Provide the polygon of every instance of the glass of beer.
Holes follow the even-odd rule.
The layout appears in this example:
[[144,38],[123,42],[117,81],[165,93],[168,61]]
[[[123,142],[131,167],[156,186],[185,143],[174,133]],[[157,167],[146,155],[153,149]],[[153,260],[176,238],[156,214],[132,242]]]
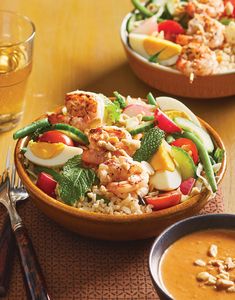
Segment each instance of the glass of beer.
[[24,96],[28,77],[32,68],[32,60],[33,44],[35,32],[35,26],[29,18],[10,11],[0,11],[0,132],[7,131],[16,126],[22,116],[24,108]]

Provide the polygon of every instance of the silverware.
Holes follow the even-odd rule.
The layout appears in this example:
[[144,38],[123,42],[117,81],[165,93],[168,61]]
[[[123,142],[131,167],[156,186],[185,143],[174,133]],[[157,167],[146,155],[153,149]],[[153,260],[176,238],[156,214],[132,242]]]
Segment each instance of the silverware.
[[0,178],[0,201],[6,208],[10,217],[11,225],[15,238],[18,247],[21,264],[27,290],[30,299],[37,300],[46,300],[50,299],[49,295],[48,295],[45,281],[35,252],[32,243],[25,227],[23,224],[22,220],[16,210],[15,203],[12,198],[10,192],[10,172],[12,175],[12,179],[15,175],[14,169],[10,171],[10,154],[8,150],[7,164],[5,170]]
[[[7,292],[12,269],[12,263],[15,252],[15,241],[13,232],[11,228],[11,223],[8,214],[7,212],[4,217],[3,223],[0,234],[0,297],[5,296]],[[15,166],[13,166],[12,171],[10,193],[12,200],[16,203],[20,201],[26,200],[29,196],[27,192],[23,186],[20,179],[17,177],[16,173]]]

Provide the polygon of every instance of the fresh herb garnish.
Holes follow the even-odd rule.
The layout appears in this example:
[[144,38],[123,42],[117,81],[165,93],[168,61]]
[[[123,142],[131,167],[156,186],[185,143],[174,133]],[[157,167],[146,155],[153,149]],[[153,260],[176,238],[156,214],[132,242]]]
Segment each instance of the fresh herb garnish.
[[225,151],[222,149],[218,147],[215,151],[214,154],[214,158],[217,163],[223,162],[221,161],[223,160]]
[[61,174],[52,169],[45,167],[37,167],[36,170],[38,172],[44,172],[52,176],[58,183],[58,192],[61,199],[68,205],[72,205],[89,191],[97,179],[94,171],[90,169],[83,168],[81,162],[81,155],[77,155],[67,161],[67,162],[63,167]]
[[153,55],[148,59],[150,61],[148,62],[157,63],[158,62],[158,58],[161,53],[166,49],[166,47],[162,49],[158,52]]
[[141,141],[141,146],[135,153],[133,157],[133,159],[140,162],[143,161],[149,161],[149,160],[157,150],[161,144],[163,139],[165,135],[163,131],[160,129],[156,127],[151,129],[145,133],[143,138]]

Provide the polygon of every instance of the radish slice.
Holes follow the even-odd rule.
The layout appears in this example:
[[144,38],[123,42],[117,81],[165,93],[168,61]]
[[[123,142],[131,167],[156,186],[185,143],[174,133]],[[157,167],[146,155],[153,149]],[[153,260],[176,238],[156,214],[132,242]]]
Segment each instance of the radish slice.
[[52,176],[46,173],[42,172],[40,174],[39,172],[38,178],[36,183],[37,187],[38,187],[44,192],[48,195],[54,198],[56,198],[55,190],[57,183],[52,177]]
[[155,15],[147,19],[141,23],[138,27],[133,30],[132,32],[137,33],[150,35],[154,33],[152,32],[158,32],[158,26],[156,17]]
[[145,116],[153,116],[153,113],[150,108],[147,107],[142,105],[136,104],[131,104],[127,106],[126,107],[123,112],[124,113],[129,116],[132,117],[136,116],[140,114],[144,115]]
[[180,132],[182,131],[180,127],[179,127],[166,115],[160,110],[157,108],[155,112],[155,119],[157,122],[157,126],[161,129],[167,133],[173,133]]
[[181,191],[183,195],[189,195],[194,185],[196,180],[194,178],[190,178],[186,180],[181,183],[180,187],[180,191]]

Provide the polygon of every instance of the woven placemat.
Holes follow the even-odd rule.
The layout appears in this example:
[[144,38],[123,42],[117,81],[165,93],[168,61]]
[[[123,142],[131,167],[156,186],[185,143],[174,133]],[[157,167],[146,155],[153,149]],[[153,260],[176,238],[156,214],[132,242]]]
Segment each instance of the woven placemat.
[[[141,241],[127,242],[111,242],[94,240],[81,237],[70,232],[62,228],[50,220],[39,211],[30,200],[20,208],[20,213],[29,232],[42,267],[47,283],[51,299],[59,300],[86,299],[92,300],[101,299],[119,299],[151,300],[158,299],[153,287],[151,281],[148,271],[148,258],[149,252],[153,239]],[[19,263],[17,255],[13,262],[13,269],[8,296],[2,299],[18,300],[26,299],[25,291]],[[219,213],[223,212],[223,202],[221,192],[219,192],[214,200],[210,201],[201,213]],[[0,216],[3,216],[4,209],[0,208]]]

